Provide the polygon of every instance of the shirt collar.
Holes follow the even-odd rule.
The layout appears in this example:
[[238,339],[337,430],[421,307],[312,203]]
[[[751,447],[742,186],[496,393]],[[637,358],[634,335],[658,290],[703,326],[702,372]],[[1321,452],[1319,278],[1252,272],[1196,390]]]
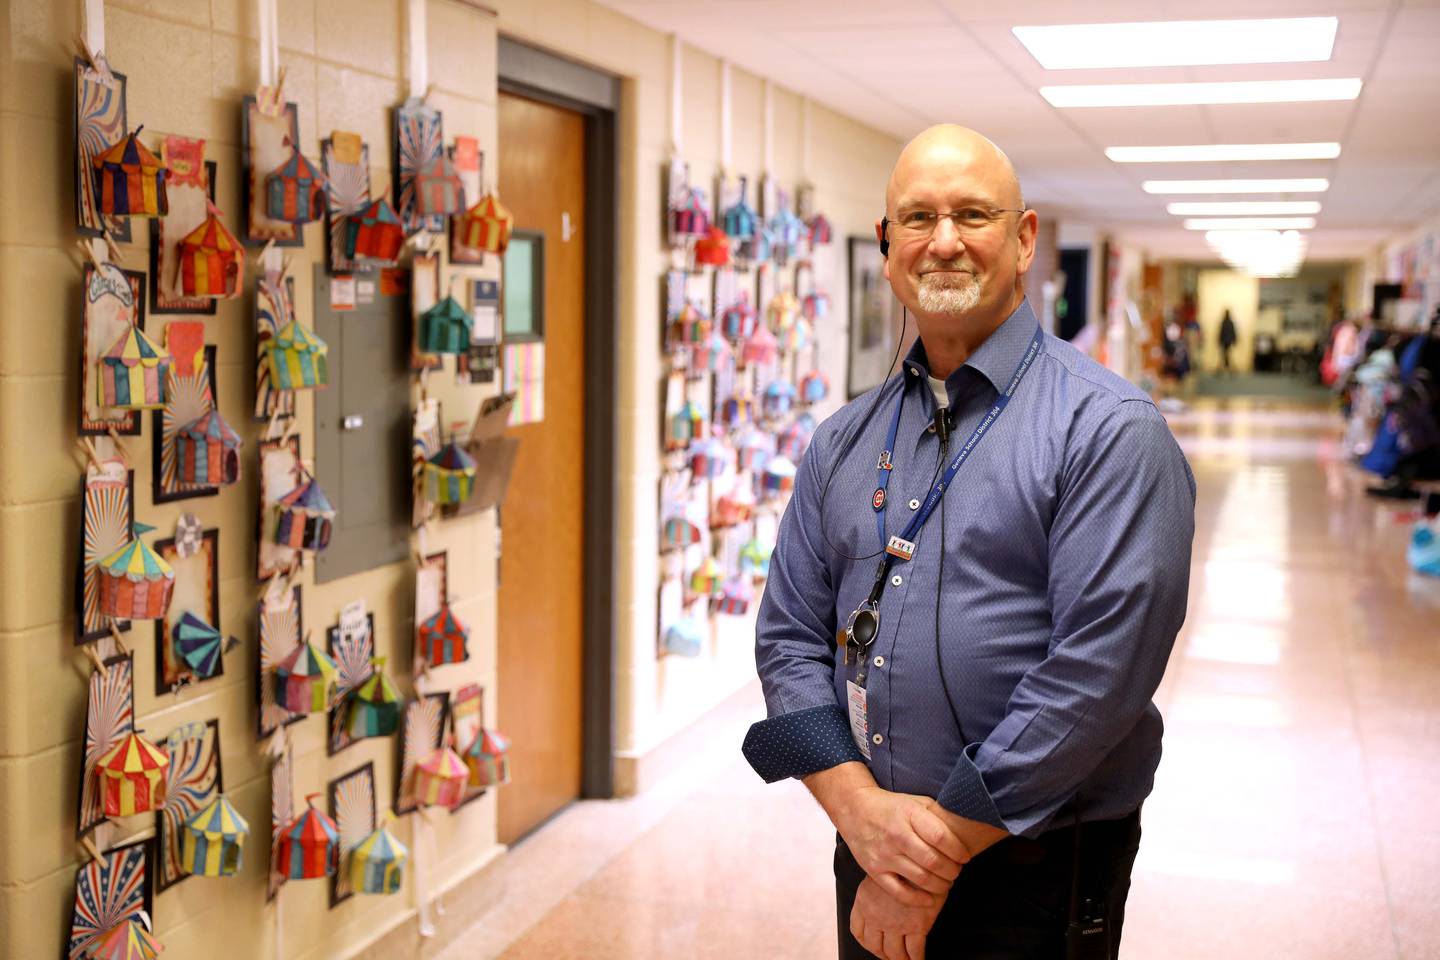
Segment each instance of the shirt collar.
[[[1016,309],[947,380],[953,398],[957,378],[966,367],[972,369],[984,376],[994,387],[997,393],[1005,389],[1029,346],[1038,322],[1026,298]],[[904,365],[911,374],[908,378],[929,392],[928,382],[924,379],[929,376],[928,359],[922,342],[918,337],[904,360]]]

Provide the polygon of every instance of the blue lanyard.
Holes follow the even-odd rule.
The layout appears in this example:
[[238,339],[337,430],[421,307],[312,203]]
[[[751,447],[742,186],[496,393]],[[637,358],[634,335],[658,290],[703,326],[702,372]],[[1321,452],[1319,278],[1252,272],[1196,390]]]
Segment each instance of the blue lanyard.
[[1027,349],[1005,389],[954,456],[919,508],[899,535],[886,538],[887,491],[903,408],[905,390],[902,386],[877,468],[877,488],[871,502],[876,514],[879,540],[886,553],[877,575],[877,586],[882,583],[884,575],[895,560],[911,560],[915,547],[914,540],[937,506],[960,468],[971,455],[1005,409],[1040,351],[1045,337],[1038,325]]

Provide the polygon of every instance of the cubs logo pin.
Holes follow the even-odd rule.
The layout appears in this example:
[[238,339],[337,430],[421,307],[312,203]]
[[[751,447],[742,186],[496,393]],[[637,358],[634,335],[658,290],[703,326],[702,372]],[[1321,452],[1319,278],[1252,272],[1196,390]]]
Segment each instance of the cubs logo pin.
[[874,493],[872,499],[872,505],[875,511],[879,511],[884,508],[886,500],[886,494],[884,489],[877,488]]

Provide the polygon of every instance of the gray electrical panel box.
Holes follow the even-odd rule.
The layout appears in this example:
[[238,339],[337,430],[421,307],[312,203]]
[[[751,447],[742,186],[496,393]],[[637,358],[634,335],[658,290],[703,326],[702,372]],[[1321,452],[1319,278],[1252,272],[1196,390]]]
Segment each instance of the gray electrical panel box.
[[409,553],[411,494],[410,309],[408,296],[381,295],[377,276],[356,275],[354,282],[360,290],[353,309],[335,310],[332,306],[331,279],[320,264],[315,265],[314,312],[316,333],[328,344],[329,386],[315,392],[316,476],[337,511],[329,548],[317,555],[316,581],[326,582],[404,559]]

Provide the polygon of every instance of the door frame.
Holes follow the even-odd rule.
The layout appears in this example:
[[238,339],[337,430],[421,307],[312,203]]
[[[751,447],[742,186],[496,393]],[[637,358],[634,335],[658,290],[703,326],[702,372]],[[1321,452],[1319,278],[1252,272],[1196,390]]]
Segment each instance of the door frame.
[[620,107],[620,79],[501,35],[498,41],[498,90],[581,113],[585,123],[585,243],[584,444],[582,632],[582,798],[612,798],[615,793],[614,773],[617,601],[615,593],[619,555],[615,524],[618,508],[616,475],[618,430],[617,375],[618,312],[617,255],[619,244],[617,207],[618,183],[617,117]]

